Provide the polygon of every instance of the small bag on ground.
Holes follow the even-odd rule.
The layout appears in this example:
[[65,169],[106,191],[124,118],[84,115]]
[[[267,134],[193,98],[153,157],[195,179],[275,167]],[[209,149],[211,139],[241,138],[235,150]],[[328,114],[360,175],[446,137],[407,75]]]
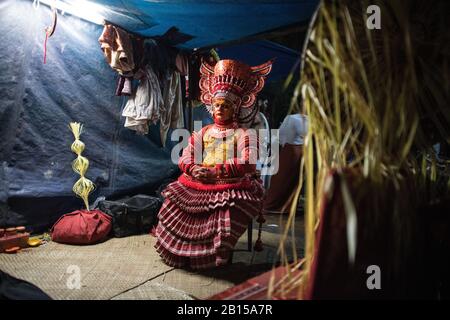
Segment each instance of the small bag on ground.
[[100,201],[98,204],[99,209],[112,217],[113,223],[113,235],[116,237],[122,237],[139,234],[149,233],[157,221],[157,215],[162,203],[158,198],[146,195],[137,195],[132,197],[114,201],[106,200]]
[[51,236],[53,241],[61,243],[82,245],[87,244],[94,244],[105,240],[110,232],[112,227],[111,217],[99,210],[76,210],[76,211],[66,214],[59,218],[57,222],[53,226],[51,230]]

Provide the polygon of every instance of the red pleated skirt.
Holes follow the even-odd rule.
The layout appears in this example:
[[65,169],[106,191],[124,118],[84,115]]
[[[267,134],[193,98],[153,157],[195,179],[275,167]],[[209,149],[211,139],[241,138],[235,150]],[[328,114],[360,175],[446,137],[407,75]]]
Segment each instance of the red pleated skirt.
[[224,264],[228,261],[230,254],[240,236],[245,232],[250,221],[260,213],[263,194],[263,188],[260,182],[255,180],[241,188],[232,188],[218,191],[210,190],[198,190],[185,185],[179,180],[167,185],[163,193],[165,200],[158,215],[159,221],[156,230],[157,241],[155,248],[165,263],[174,267],[185,267],[195,269],[202,269],[214,267]]

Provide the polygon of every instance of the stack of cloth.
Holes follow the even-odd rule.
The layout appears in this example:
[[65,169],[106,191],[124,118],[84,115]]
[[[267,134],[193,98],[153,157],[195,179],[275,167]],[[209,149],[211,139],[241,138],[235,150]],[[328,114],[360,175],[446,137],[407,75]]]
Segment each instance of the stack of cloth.
[[[135,131],[139,134],[147,134],[149,130],[149,125],[160,122],[161,144],[165,146],[169,129],[184,127],[181,81],[181,76],[187,72],[187,57],[179,54],[177,59],[170,48],[159,45],[156,41],[149,39],[145,41],[129,34],[124,30],[116,26],[106,23],[102,34],[99,39],[102,50],[109,65],[120,74],[115,95],[120,96],[130,96],[122,113],[125,118],[125,127]],[[133,79],[139,80],[139,85],[133,91],[132,84]],[[173,60],[173,67],[171,67],[171,60]]]

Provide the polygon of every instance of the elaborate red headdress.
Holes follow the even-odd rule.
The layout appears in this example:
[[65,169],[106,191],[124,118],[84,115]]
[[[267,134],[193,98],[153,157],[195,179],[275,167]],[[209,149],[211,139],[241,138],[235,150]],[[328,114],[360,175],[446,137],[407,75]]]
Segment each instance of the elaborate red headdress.
[[252,121],[257,112],[256,99],[257,93],[261,91],[264,86],[265,78],[271,71],[273,61],[270,60],[263,64],[252,67],[238,61],[232,60],[220,60],[215,65],[211,65],[207,62],[203,61],[200,69],[201,77],[200,82],[201,96],[201,100],[206,106],[209,112],[212,114],[212,102],[213,98],[222,97],[234,103],[236,107],[236,118],[239,124],[244,125]]

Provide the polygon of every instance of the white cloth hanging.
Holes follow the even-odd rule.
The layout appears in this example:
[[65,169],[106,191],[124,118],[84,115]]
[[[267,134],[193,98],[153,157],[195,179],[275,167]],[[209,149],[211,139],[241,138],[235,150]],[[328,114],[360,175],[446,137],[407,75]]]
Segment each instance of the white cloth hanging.
[[129,99],[121,115],[127,118],[124,126],[141,134],[148,134],[148,127],[149,123],[156,123],[160,117],[160,111],[164,104],[163,98],[157,76],[148,64],[142,71],[143,74],[140,79],[140,82],[136,90]]
[[163,98],[163,102],[162,106],[160,110],[160,133],[162,145],[165,146],[167,135],[169,128],[180,128],[184,127],[183,107],[182,100],[182,95],[180,75],[179,71],[174,71],[166,80],[164,88]]

